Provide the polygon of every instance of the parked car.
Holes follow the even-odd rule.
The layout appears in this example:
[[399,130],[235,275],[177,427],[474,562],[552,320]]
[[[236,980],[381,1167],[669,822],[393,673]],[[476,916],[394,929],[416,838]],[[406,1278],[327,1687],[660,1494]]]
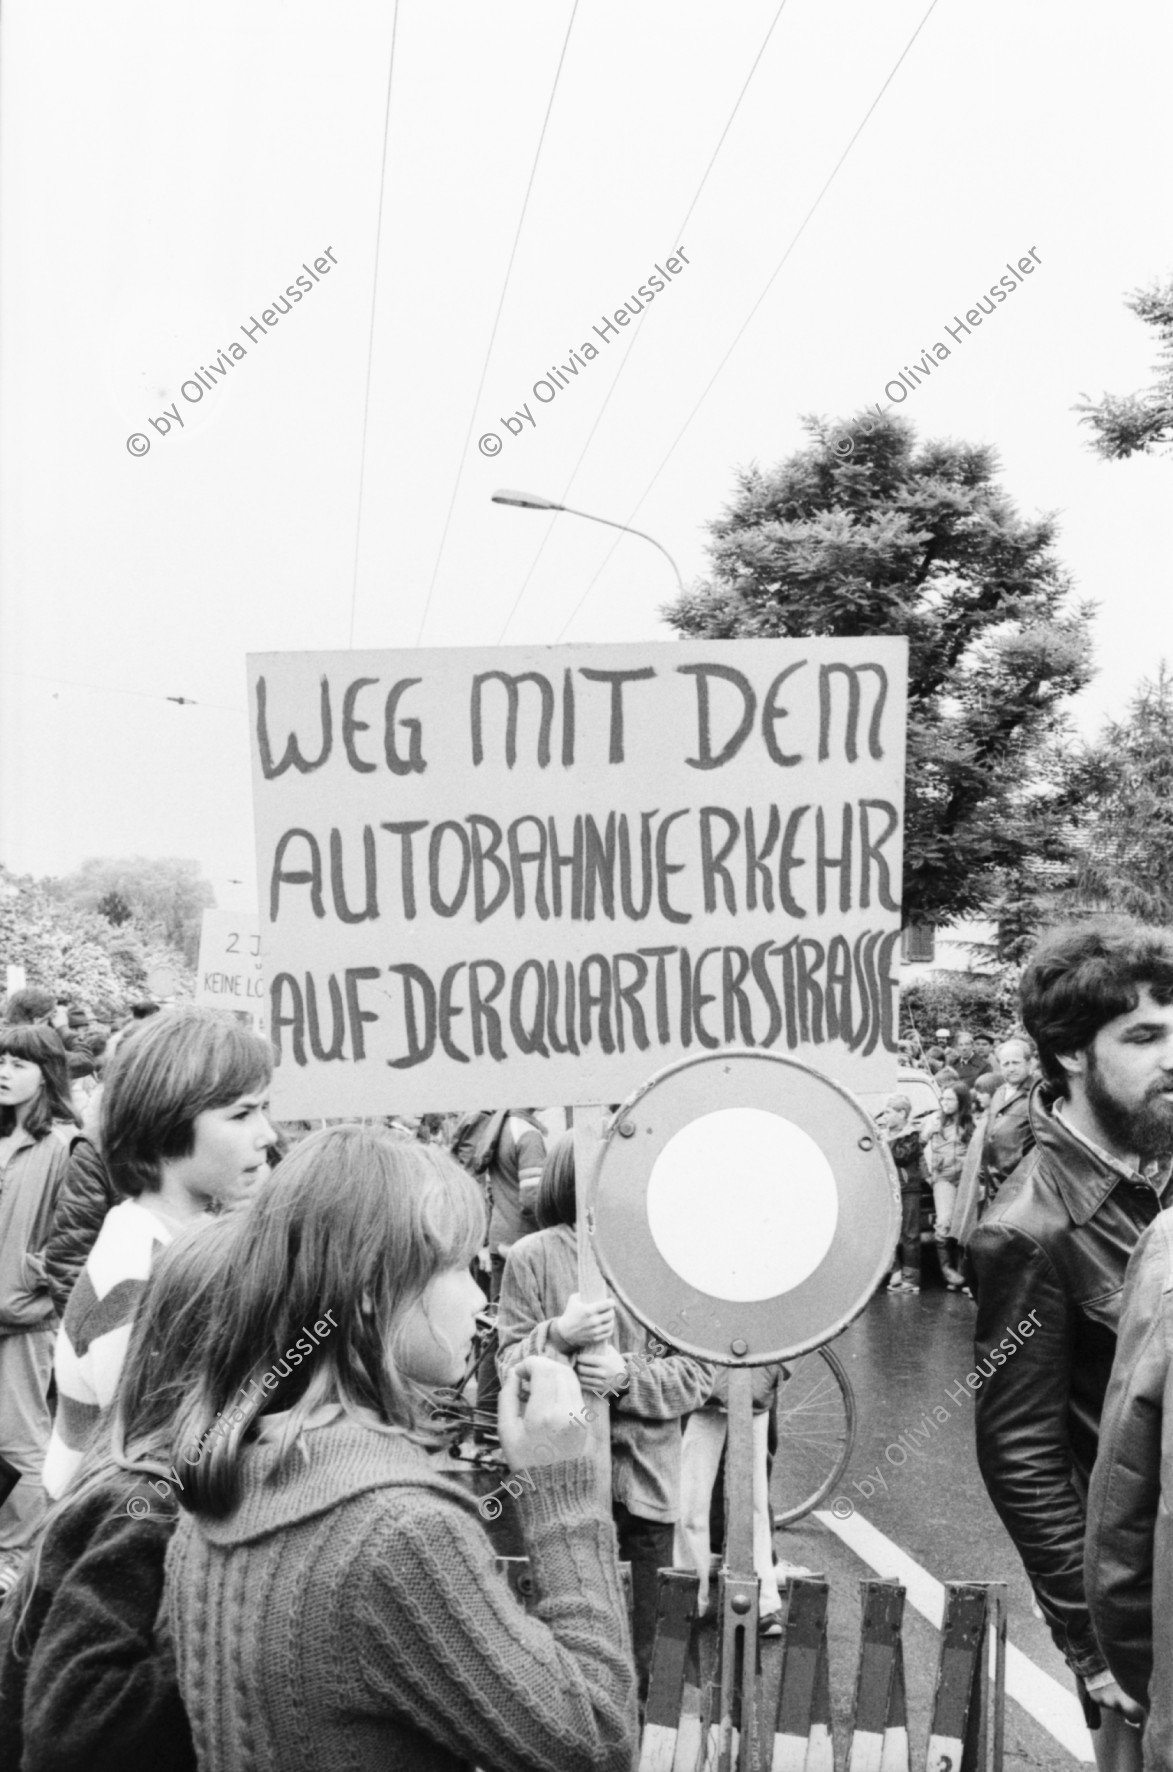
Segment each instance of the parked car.
[[[923,1123],[929,1114],[939,1112],[941,1103],[940,1092],[934,1079],[928,1072],[901,1065],[897,1072],[897,1081],[893,1093],[904,1094],[912,1103],[912,1123]],[[882,1109],[889,1094],[870,1092],[859,1095],[858,1099],[873,1119]]]

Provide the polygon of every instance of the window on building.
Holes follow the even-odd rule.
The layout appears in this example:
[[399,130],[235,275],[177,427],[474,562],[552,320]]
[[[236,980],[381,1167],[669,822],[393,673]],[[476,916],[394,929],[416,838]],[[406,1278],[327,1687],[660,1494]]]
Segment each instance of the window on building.
[[935,926],[929,923],[907,925],[902,932],[902,959],[908,963],[933,963],[935,959]]

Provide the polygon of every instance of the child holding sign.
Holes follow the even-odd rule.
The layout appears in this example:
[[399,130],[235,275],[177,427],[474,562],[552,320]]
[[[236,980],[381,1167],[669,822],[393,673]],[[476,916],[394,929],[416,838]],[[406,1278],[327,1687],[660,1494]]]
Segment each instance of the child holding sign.
[[541,1230],[514,1243],[506,1263],[498,1325],[502,1375],[532,1354],[551,1353],[575,1363],[584,1388],[615,1396],[611,1421],[612,1505],[621,1557],[631,1560],[636,1654],[641,1702],[646,1695],[655,1630],[658,1570],[673,1564],[673,1534],[680,1507],[681,1457],[680,1418],[703,1405],[710,1393],[714,1368],[684,1355],[648,1358],[648,1332],[621,1306],[608,1301],[583,1301],[577,1294],[576,1204],[573,1135],[567,1132],[550,1148],[539,1188],[535,1215]]

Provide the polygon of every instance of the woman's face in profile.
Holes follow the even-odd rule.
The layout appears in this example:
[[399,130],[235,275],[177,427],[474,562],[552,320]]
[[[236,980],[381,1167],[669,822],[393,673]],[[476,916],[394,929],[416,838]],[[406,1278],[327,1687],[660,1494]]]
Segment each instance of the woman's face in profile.
[[420,1384],[443,1386],[459,1382],[465,1374],[476,1328],[476,1315],[483,1307],[484,1295],[465,1265],[436,1274],[418,1299],[407,1312],[397,1347],[397,1362],[404,1375]]

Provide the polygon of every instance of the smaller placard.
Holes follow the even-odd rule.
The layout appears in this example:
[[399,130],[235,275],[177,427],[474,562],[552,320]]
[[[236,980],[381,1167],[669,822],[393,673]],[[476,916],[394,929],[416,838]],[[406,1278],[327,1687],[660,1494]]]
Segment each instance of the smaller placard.
[[212,909],[203,913],[195,1002],[198,1006],[243,1010],[262,1023],[266,1006],[264,981],[260,953],[260,932],[258,914]]

